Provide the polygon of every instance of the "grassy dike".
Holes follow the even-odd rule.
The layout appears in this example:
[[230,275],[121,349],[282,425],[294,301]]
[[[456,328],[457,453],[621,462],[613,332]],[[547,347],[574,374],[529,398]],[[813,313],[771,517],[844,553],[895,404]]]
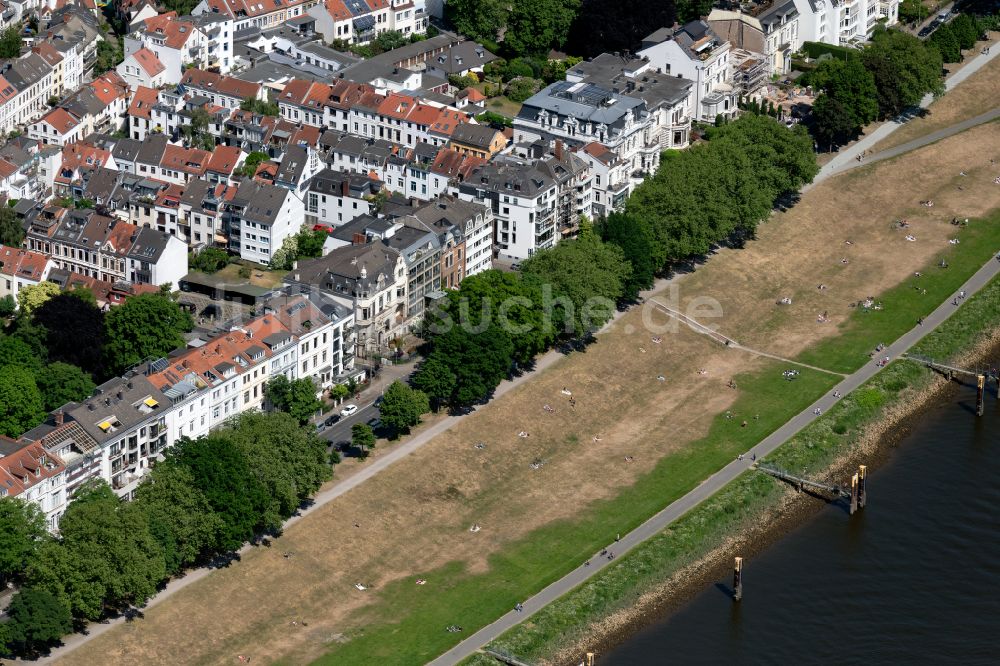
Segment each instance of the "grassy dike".
[[[754,372],[736,376],[740,395],[730,410],[740,418],[728,420],[720,413],[706,436],[661,459],[652,471],[612,499],[592,503],[577,518],[548,525],[504,546],[490,557],[488,572],[472,574],[456,563],[419,576],[441,582],[429,597],[407,577],[378,591],[378,599],[354,614],[340,641],[329,643],[329,652],[315,663],[345,666],[381,663],[422,665],[465,637],[443,631],[450,624],[462,625],[465,635],[504,614],[520,601],[561,577],[614,539],[616,533],[629,531],[684,494],[802,410],[836,383],[834,375],[804,370],[796,382],[782,381],[780,374],[788,365],[775,361]],[[735,484],[740,490],[725,489],[661,535],[620,560],[617,565],[506,635],[497,645],[525,658],[537,659],[554,653],[592,622],[633,603],[648,588],[713,549],[736,526],[776,500],[780,491],[771,479],[749,474]],[[868,360],[866,354],[876,342],[894,340],[946,299],[1000,247],[1000,212],[960,230],[961,244],[947,246],[932,264],[946,257],[950,269],[927,268],[919,291],[908,281],[880,295],[884,310],[854,314],[829,341],[822,343],[819,359],[811,349],[799,359],[850,372]],[[915,367],[913,377],[902,377],[892,397],[923,374]],[[830,441],[846,451],[855,432]],[[810,465],[774,457],[774,461],[801,469]],[[740,427],[741,415],[760,414],[745,428]],[[878,382],[901,371],[895,365],[879,375]],[[812,454],[820,453],[819,443],[804,447]],[[846,428],[855,417],[841,416]],[[867,408],[877,411],[886,399]]]
[[[788,487],[760,473],[745,474],[661,533],[620,559],[618,563],[532,617],[529,621],[506,633],[490,646],[532,661],[549,658],[581,638],[590,626],[618,610],[634,605],[643,593],[724,544],[727,538],[748,528],[762,511],[779,504]],[[856,448],[866,433],[866,428],[880,421],[889,409],[902,403],[932,383],[936,375],[913,361],[897,361],[847,397],[766,459],[784,468],[819,475],[838,459]],[[972,350],[1000,326],[1000,279],[996,279],[964,304],[953,316],[918,344],[911,352],[944,360]],[[496,664],[495,660],[478,654],[462,663],[470,665]]]

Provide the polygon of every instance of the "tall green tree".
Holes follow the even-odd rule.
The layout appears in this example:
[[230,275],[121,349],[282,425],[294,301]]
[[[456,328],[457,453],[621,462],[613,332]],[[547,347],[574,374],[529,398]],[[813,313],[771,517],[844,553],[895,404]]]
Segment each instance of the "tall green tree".
[[35,555],[28,563],[26,577],[28,586],[46,590],[67,605],[74,617],[92,620],[99,620],[106,610],[104,601],[106,593],[104,578],[113,574],[101,572],[103,565],[77,560],[78,553],[57,540],[46,540],[41,543]]
[[[91,292],[84,290],[57,294],[35,309],[32,316],[33,322],[46,330],[44,342],[49,360],[74,365],[97,377],[103,377],[103,362],[102,352],[106,333],[104,313],[98,308]],[[81,340],[85,340],[87,344],[81,344]]]
[[45,415],[43,401],[31,371],[21,366],[12,365],[0,368],[0,434],[15,438],[42,422]]
[[321,257],[323,246],[328,236],[328,232],[321,230],[304,230],[298,234],[297,246],[299,258],[304,257]]
[[52,282],[46,281],[35,285],[31,285],[21,288],[17,295],[18,306],[22,314],[28,316],[32,314],[34,310],[42,305],[46,302],[60,293],[60,287]]
[[271,500],[265,515],[265,521],[279,523],[293,514],[331,475],[325,443],[317,437],[314,430],[301,428],[296,420],[286,413],[268,414],[257,412],[245,412],[233,418],[218,434],[234,443],[269,494]]
[[952,28],[950,24],[944,24],[935,30],[930,37],[929,43],[938,49],[941,55],[942,59],[945,63],[956,63],[962,60],[961,46],[958,37]]
[[167,457],[188,468],[196,484],[222,522],[219,532],[217,548],[221,551],[236,550],[256,534],[269,530],[280,530],[280,518],[274,510],[270,493],[253,469],[237,443],[223,434],[214,434],[194,440],[184,438],[168,450]]
[[15,59],[19,57],[23,43],[20,32],[20,24],[14,24],[0,32],[0,58],[11,59]]
[[642,39],[659,27],[673,26],[678,18],[674,0],[652,3],[641,0],[582,0],[577,18],[572,25],[569,36],[569,52],[583,56],[596,56],[603,53],[629,50],[634,52],[640,47]]
[[258,151],[253,151],[246,157],[240,171],[247,177],[252,178],[255,174],[257,169],[261,163],[268,160],[268,154]]
[[613,212],[602,221],[599,226],[600,235],[604,242],[619,247],[631,267],[631,271],[623,286],[622,298],[627,301],[636,299],[640,291],[652,287],[657,267],[654,262],[652,233],[649,223],[644,219],[631,217],[623,213]]
[[429,338],[454,326],[465,326],[474,331],[483,330],[491,321],[497,323],[507,331],[514,345],[514,358],[520,365],[527,365],[554,341],[554,332],[545,325],[541,288],[522,280],[520,274],[491,269],[464,279],[458,290],[449,291],[446,299],[428,311],[425,322],[426,330],[425,335]]
[[520,55],[547,55],[550,49],[560,49],[566,44],[570,28],[579,10],[580,0],[514,0],[510,7],[510,12],[507,17],[507,27],[504,37],[504,44],[510,52]]
[[558,335],[581,335],[598,328],[614,315],[615,304],[625,291],[625,285],[632,270],[618,245],[604,243],[593,234],[560,243],[552,248],[539,251],[523,263],[521,271],[527,282],[537,285],[543,294],[543,307]]
[[27,587],[19,591],[13,598],[7,610],[10,619],[5,626],[8,648],[12,648],[20,655],[32,657],[54,645],[64,636],[72,631],[73,625],[70,609],[64,601],[47,590],[40,588]]
[[963,12],[956,17],[948,24],[959,43],[960,49],[969,49],[974,47],[979,38],[981,32],[974,17],[968,13]]
[[406,433],[412,427],[420,423],[421,417],[430,410],[428,395],[422,391],[416,390],[397,380],[392,383],[385,391],[379,407],[380,415],[383,422],[398,432]]
[[852,58],[845,60],[835,59],[822,62],[813,75],[814,84],[822,90],[825,95],[837,104],[826,101],[820,111],[813,109],[814,130],[818,137],[825,137],[830,144],[830,137],[838,137],[836,143],[856,137],[863,127],[878,117],[878,107],[877,92],[873,75],[864,66],[858,58]]
[[876,32],[871,43],[862,50],[862,60],[866,68],[873,74],[876,86],[880,117],[885,118],[894,117],[907,108],[917,106],[926,93],[942,94],[944,90],[942,79],[942,60],[940,52],[935,48],[929,47],[912,35],[895,30]]
[[0,580],[5,583],[20,580],[24,574],[28,563],[35,555],[40,545],[47,537],[45,518],[36,504],[11,497],[1,497],[0,502]]
[[90,376],[78,367],[60,362],[54,362],[48,364],[37,373],[35,377],[37,386],[42,396],[45,411],[53,411],[70,402],[80,401],[90,396],[97,387]]
[[171,460],[157,465],[136,490],[135,504],[147,518],[151,535],[159,543],[164,555],[166,573],[171,576],[213,554],[218,543],[218,536],[223,521],[215,514],[203,492],[199,489],[189,468]]
[[506,25],[507,4],[499,0],[450,0],[445,5],[445,15],[455,26],[459,32],[475,39],[495,42],[500,31]]
[[0,206],[0,244],[18,248],[22,245],[25,235],[25,231],[21,223],[17,218],[13,209],[7,206]]
[[290,380],[283,375],[277,375],[267,383],[265,390],[266,397],[276,409],[289,414],[301,424],[305,424],[321,408],[322,404],[316,396],[316,386],[310,378],[305,378]]
[[485,400],[512,369],[514,349],[510,335],[497,324],[492,324],[481,332],[475,333],[462,326],[456,326],[433,340],[433,350],[424,365],[444,364],[455,378],[455,387],[448,401],[453,407],[467,407]]
[[448,365],[440,356],[436,357],[432,356],[422,362],[412,379],[414,386],[423,391],[430,399],[435,411],[443,405],[448,403],[457,388],[457,378]]
[[142,604],[155,594],[158,585],[165,579],[166,573],[163,551],[151,534],[147,517],[136,504],[121,501],[106,483],[90,483],[78,490],[60,521],[60,532],[64,546],[78,566],[85,583],[100,589],[103,606],[120,611],[130,606]]
[[125,303],[112,309],[106,317],[106,340],[104,355],[106,367],[117,373],[149,357],[160,357],[168,355],[172,351],[186,345],[182,334],[194,328],[191,316],[180,308],[174,300],[160,294],[143,294],[128,299]]
[[363,423],[357,423],[352,426],[351,430],[352,440],[351,438],[352,445],[360,450],[362,454],[365,458],[375,444],[376,438],[371,427]]
[[0,368],[10,366],[24,367],[34,373],[38,372],[42,366],[42,360],[38,355],[36,350],[20,336],[0,334]]
[[815,98],[812,109],[813,132],[818,143],[822,146],[831,148],[848,142],[858,134],[859,130],[853,113],[837,99],[825,93],[822,93]]

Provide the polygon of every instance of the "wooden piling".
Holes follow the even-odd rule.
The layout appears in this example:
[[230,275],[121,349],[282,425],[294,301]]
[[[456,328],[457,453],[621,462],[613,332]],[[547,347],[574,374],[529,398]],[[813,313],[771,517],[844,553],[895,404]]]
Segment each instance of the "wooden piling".
[[985,385],[986,380],[985,375],[979,374],[977,377],[977,392],[976,415],[980,417],[984,415],[985,407],[984,408]]
[[741,600],[742,596],[742,571],[743,557],[735,557],[733,577],[733,600],[737,602]]
[[855,473],[852,477],[851,481],[850,502],[850,509],[849,511],[850,515],[854,515],[858,509],[859,503],[859,474]]
[[589,651],[586,655],[586,666],[595,666],[595,653]]
[[866,504],[866,473],[867,469],[865,465],[860,465],[858,473],[859,484],[858,487],[858,504],[859,508],[864,508]]

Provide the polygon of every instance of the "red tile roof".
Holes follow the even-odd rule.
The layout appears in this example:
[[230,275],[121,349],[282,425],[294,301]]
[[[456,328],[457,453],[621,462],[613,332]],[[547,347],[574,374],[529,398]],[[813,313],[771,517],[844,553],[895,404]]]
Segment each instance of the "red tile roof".
[[12,454],[0,458],[0,487],[8,497],[16,497],[39,482],[58,475],[66,469],[63,462],[58,456],[48,453],[39,442],[33,442]]
[[40,283],[49,259],[46,255],[28,250],[2,245],[0,249],[0,273],[7,275],[21,277]]
[[160,162],[161,167],[172,169],[195,175],[204,175],[211,154],[207,151],[193,148],[189,149],[174,145],[167,144]]
[[79,125],[79,121],[65,110],[57,107],[53,109],[40,120],[54,128],[60,134],[65,134]]
[[217,173],[224,174],[228,176],[232,174],[235,169],[241,155],[242,151],[239,147],[219,145],[213,151],[207,166],[207,170]]
[[156,104],[158,99],[158,92],[156,89],[139,86],[136,90],[134,94],[128,110],[129,116],[151,119],[151,107]]
[[222,94],[242,99],[250,97],[255,97],[260,93],[261,85],[232,77],[224,76],[208,71],[193,68],[186,71],[181,80],[181,84],[203,90],[212,91],[217,91]]
[[154,52],[144,47],[132,53],[130,57],[134,58],[138,64],[148,76],[153,77],[162,72],[167,68],[163,64]]

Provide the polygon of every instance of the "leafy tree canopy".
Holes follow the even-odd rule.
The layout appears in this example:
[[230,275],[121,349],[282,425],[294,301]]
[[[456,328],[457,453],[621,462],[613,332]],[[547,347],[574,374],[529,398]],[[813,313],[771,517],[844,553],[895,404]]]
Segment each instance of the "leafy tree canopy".
[[942,69],[941,53],[935,48],[929,47],[913,35],[896,30],[876,31],[871,43],[862,51],[862,60],[866,68],[873,74],[876,86],[880,117],[885,118],[896,116],[907,108],[916,106],[926,93],[941,94],[944,90],[941,73]]
[[23,575],[29,560],[34,556],[40,544],[47,536],[44,516],[35,503],[11,497],[1,497],[0,502],[0,578],[6,582],[19,580]]
[[96,387],[92,377],[76,366],[61,362],[53,362],[48,364],[36,374],[36,385],[41,393],[45,410],[52,411],[70,402],[83,400],[91,395]]
[[301,424],[305,424],[319,410],[322,405],[316,396],[316,386],[310,378],[305,378],[290,380],[283,375],[277,375],[266,384],[266,397],[276,409],[289,414]]
[[21,590],[13,597],[7,611],[10,621],[5,625],[8,648],[13,648],[20,654],[31,656],[57,643],[60,638],[71,631],[73,627],[71,612],[67,604],[61,599],[46,589],[29,587]]
[[23,314],[30,315],[40,306],[53,297],[60,293],[60,288],[56,283],[45,281],[35,285],[31,285],[21,288],[17,295],[18,306]]
[[16,248],[21,246],[24,240],[25,232],[13,209],[6,206],[0,206],[0,244]]
[[[71,292],[57,294],[35,309],[32,316],[34,323],[44,328],[46,333],[44,341],[49,360],[68,363],[99,377],[103,375],[102,349],[104,345],[106,331],[104,314],[96,305],[96,301],[89,290],[75,290]],[[87,344],[80,344],[83,339]]]
[[622,298],[627,301],[636,299],[640,291],[652,286],[657,268],[654,262],[652,232],[647,220],[631,217],[623,213],[613,212],[604,219],[599,226],[600,237],[607,243],[615,245],[620,248],[632,271],[624,282]]
[[0,434],[15,438],[42,422],[45,415],[42,397],[31,371],[21,366],[12,365],[0,368]]
[[419,390],[416,390],[397,380],[385,390],[379,409],[382,421],[399,432],[408,432],[410,428],[420,423],[422,415],[428,412],[430,408],[427,394]]
[[112,309],[106,317],[106,343],[104,348],[106,365],[115,372],[119,372],[149,357],[162,357],[185,344],[182,334],[193,329],[193,322],[189,314],[181,309],[174,300],[160,294],[142,294],[128,299],[125,303]]

